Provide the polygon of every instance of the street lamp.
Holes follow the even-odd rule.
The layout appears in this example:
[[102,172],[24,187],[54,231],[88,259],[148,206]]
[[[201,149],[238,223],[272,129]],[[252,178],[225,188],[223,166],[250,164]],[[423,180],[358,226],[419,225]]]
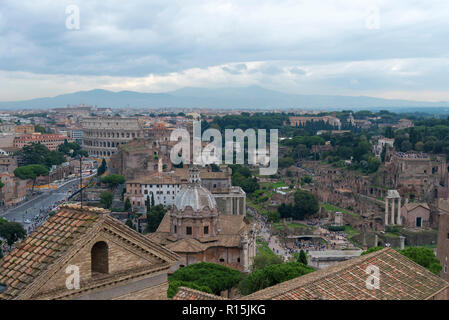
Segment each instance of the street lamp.
[[80,164],[79,172],[80,178],[80,196],[81,210],[83,206],[83,201],[82,188],[83,190],[82,181],[82,156],[80,153],[77,157],[78,160],[79,158]]

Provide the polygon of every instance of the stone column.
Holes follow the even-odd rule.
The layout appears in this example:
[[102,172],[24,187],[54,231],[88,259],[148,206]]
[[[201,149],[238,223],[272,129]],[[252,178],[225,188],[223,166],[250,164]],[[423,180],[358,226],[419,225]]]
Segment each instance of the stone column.
[[242,240],[243,254],[243,272],[249,272],[249,268],[248,247],[248,239],[246,234]]
[[392,202],[392,208],[390,217],[391,219],[390,221],[391,225],[395,225],[394,216],[395,218],[395,198],[393,198],[391,202]]
[[398,210],[397,221],[398,225],[402,225],[401,214],[401,198],[399,198],[398,201]]
[[363,232],[363,236],[362,245],[363,247],[367,247],[366,238],[366,231],[364,227],[363,230],[364,228]]
[[377,247],[378,245],[378,236],[379,235],[375,234],[374,241],[374,246]]
[[390,199],[386,198],[385,205],[385,226],[389,225],[388,224],[388,220],[389,204],[389,200]]
[[226,211],[230,214],[232,215],[233,214],[232,209],[232,198],[224,198],[225,200]]
[[400,236],[399,238],[400,242],[400,250],[403,250],[405,247],[405,238],[404,236]]
[[243,197],[243,215],[247,216],[246,215],[246,197],[247,196]]

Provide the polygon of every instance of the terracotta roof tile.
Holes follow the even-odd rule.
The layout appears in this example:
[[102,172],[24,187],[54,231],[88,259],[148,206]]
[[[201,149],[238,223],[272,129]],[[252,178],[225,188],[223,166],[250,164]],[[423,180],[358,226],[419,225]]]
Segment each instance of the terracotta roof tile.
[[173,298],[175,300],[227,300],[225,298],[211,294],[207,293],[181,286],[178,291]]
[[78,211],[74,208],[66,207],[62,207],[61,210],[47,221],[38,229],[26,239],[20,243],[16,249],[0,261],[0,278],[2,283],[8,285],[8,290],[0,295],[0,299],[4,298],[9,299],[13,298],[19,294],[20,290],[24,288],[36,278],[40,273],[44,269],[64,253],[74,242],[85,234],[94,224],[98,220],[98,215],[94,214],[90,215]]
[[[259,300],[273,299],[278,300],[317,300],[321,299],[330,300],[422,300],[427,299],[444,289],[448,288],[449,284],[423,267],[415,263],[393,249],[388,248],[377,252],[334,265],[330,267],[285,282],[278,285],[261,290],[243,298]],[[366,285],[367,274],[365,269],[370,265],[378,267],[380,272],[380,289],[369,290]]]

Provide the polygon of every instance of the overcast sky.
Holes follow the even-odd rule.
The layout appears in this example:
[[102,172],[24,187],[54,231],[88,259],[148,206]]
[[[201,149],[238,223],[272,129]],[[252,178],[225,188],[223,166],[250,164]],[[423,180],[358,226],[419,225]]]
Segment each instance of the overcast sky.
[[[283,92],[305,94],[358,95],[428,101],[449,101],[449,0],[377,0],[326,0],[290,1],[274,0],[206,1],[136,0],[0,0],[0,101],[22,100],[98,88],[113,90],[132,90],[144,92],[165,92],[184,87],[228,87],[258,85]],[[75,4],[79,10],[79,29],[73,29],[76,25],[76,14],[66,8]]]

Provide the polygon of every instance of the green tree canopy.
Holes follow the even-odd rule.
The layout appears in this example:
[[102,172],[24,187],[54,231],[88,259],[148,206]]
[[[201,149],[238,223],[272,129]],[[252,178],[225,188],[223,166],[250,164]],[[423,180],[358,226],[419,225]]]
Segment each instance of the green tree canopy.
[[301,178],[302,183],[308,184],[312,182],[312,180],[313,180],[311,176],[305,175],[307,176],[302,177],[302,180]]
[[48,168],[42,165],[37,164],[33,164],[31,165],[27,165],[19,167],[14,170],[14,175],[19,178],[23,180],[29,179],[33,180],[33,183],[32,190],[34,190],[34,186],[37,178],[39,176],[45,176],[49,175],[49,171]]
[[49,173],[49,169],[42,165],[33,164],[31,165],[27,165],[19,167],[14,170],[14,175],[19,178],[23,180],[29,179],[34,180],[39,176],[47,176]]
[[251,267],[253,271],[262,269],[270,265],[277,264],[281,264],[285,261],[279,256],[273,253],[274,254],[269,254],[262,252],[259,251],[257,255],[254,257],[252,266]]
[[155,232],[159,226],[163,218],[167,211],[163,206],[164,205],[158,204],[160,205],[154,206],[154,205],[150,207],[148,212],[147,213],[147,221],[146,232]]
[[276,222],[280,222],[279,221],[281,217],[280,218],[280,213],[277,211],[269,211],[267,215],[267,217],[268,221],[276,223]]
[[299,262],[305,265],[308,265],[308,262],[307,255],[304,250],[301,249],[298,257],[298,262]]
[[[442,268],[440,261],[436,257],[432,250],[424,247],[409,247],[403,250],[398,250],[398,252],[402,254],[411,260],[420,265],[426,268],[438,276]],[[385,248],[379,246],[370,248],[362,253],[361,255],[368,254]]]
[[232,184],[236,186],[240,186],[246,193],[252,193],[260,188],[256,178],[252,176],[252,174],[250,170],[246,167],[236,164],[238,165],[232,165],[230,166],[232,170]]
[[107,184],[111,187],[116,187],[117,185],[125,183],[126,179],[121,175],[117,174],[112,174],[105,177],[101,178],[101,182],[105,184]]
[[105,160],[103,157],[101,165],[98,167],[97,174],[99,176],[103,175],[106,171],[107,169],[107,165]]
[[113,200],[113,195],[111,192],[107,191],[103,192],[102,192],[100,196],[100,202],[104,207],[104,208],[108,209],[111,207]]
[[38,143],[32,143],[32,144],[25,146],[19,151],[17,153],[22,159],[23,165],[38,164],[43,165],[49,168],[53,165],[59,165],[66,161],[64,154],[58,151],[50,151],[45,145]]
[[239,287],[240,292],[244,295],[246,295],[280,283],[306,274],[314,271],[315,269],[298,262],[290,262],[282,264],[276,264],[270,265],[260,270],[256,270],[247,276],[240,282]]
[[26,231],[20,223],[14,222],[10,222],[4,219],[0,219],[0,237],[6,239],[8,245],[10,246],[20,239],[24,239],[26,236]]
[[80,155],[84,157],[87,157],[88,155],[87,151],[81,149],[81,145],[75,142],[69,142],[65,139],[64,143],[58,146],[58,151],[68,156],[73,157]]
[[442,268],[439,261],[432,250],[427,248],[421,247],[408,247],[408,248],[398,251],[402,254],[415,262],[420,265],[426,268],[438,276]]
[[179,269],[170,276],[169,277],[168,297],[173,297],[178,290],[178,286],[184,286],[196,289],[202,291],[219,295],[221,291],[233,288],[238,284],[242,277],[242,274],[238,271],[222,265],[211,263],[201,262],[199,263],[195,263]]
[[298,220],[302,220],[306,217],[314,214],[318,212],[319,208],[319,204],[315,196],[311,192],[304,190],[296,190],[294,197],[294,204],[295,202],[293,213],[293,218]]
[[295,165],[295,160],[291,157],[284,157],[279,160],[279,167],[282,168],[286,168]]
[[131,203],[129,199],[130,198],[126,198],[124,205],[124,209],[125,211],[129,211],[130,210],[132,206],[131,207]]

